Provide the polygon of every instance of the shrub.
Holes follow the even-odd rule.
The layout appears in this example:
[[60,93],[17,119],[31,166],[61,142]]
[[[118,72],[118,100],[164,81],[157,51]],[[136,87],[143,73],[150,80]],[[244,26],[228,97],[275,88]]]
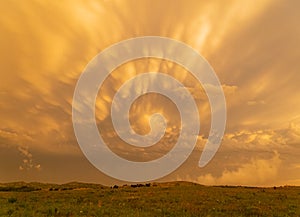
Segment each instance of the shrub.
[[12,197],[13,198],[8,198],[8,202],[10,203],[14,203],[17,202],[17,199]]

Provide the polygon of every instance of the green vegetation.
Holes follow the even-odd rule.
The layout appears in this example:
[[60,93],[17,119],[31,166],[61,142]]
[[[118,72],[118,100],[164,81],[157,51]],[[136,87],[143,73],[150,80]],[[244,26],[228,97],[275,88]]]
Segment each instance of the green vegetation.
[[213,186],[209,187],[191,183],[181,182],[173,182],[175,183],[153,184],[149,185],[117,186],[111,188],[94,184],[72,183],[61,185],[33,183],[13,183],[0,185],[0,216],[32,216],[36,217],[43,216],[135,216],[201,216],[277,216],[275,217],[295,216],[300,217],[300,187],[254,188],[247,187]]

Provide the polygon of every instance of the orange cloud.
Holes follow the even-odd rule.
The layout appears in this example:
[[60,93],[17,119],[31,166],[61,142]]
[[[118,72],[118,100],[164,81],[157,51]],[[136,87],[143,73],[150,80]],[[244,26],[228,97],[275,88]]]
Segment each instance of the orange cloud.
[[[242,183],[248,177],[250,183],[264,184],[271,180],[261,176],[257,181],[248,176],[246,171],[264,171],[272,177],[284,172],[270,167],[270,165],[289,167],[291,163],[297,164],[299,160],[299,125],[292,120],[298,117],[300,108],[299,73],[299,22],[298,3],[277,2],[266,0],[260,2],[231,0],[225,3],[221,1],[153,1],[143,0],[137,1],[69,1],[59,2],[51,1],[11,2],[1,1],[0,36],[0,121],[0,150],[6,150],[12,147],[21,154],[25,161],[23,167],[51,168],[48,158],[53,158],[52,154],[57,155],[82,157],[72,129],[71,113],[73,92],[77,80],[87,63],[101,50],[121,40],[137,36],[156,35],[174,38],[184,42],[195,48],[210,62],[220,79],[227,99],[228,109],[227,134],[224,139],[223,146],[226,150],[236,149],[248,157],[241,149],[249,149],[259,154],[262,148],[279,151],[272,159],[254,158],[235,171],[227,170],[218,180],[214,174],[205,178],[220,183],[230,182],[230,175]],[[144,69],[157,70],[161,66],[149,60],[147,69],[143,64],[129,63],[121,76],[115,75],[99,98],[96,106],[101,112],[96,117],[103,122],[109,115],[109,105],[112,93],[129,77]],[[176,77],[185,82],[198,102],[202,123],[202,135],[206,136],[210,123],[209,104],[205,101],[206,97],[199,86],[193,83],[187,74],[179,71]],[[45,156],[44,162],[33,163],[27,156],[35,151]],[[14,161],[4,156],[1,160],[0,165],[14,165]],[[281,158],[284,154],[281,147],[288,147],[289,158]],[[172,65],[162,64],[160,69],[176,70]],[[167,134],[169,141],[174,142],[176,135]],[[142,126],[137,116],[135,126]],[[296,176],[285,179],[296,180],[300,178]],[[1,174],[8,174],[6,169],[2,169]],[[94,175],[95,171],[90,166],[90,173]],[[165,146],[157,151],[166,151]],[[143,127],[140,131],[146,131],[148,127]],[[146,111],[153,111],[151,105]],[[129,150],[123,147],[124,154]],[[173,128],[176,123],[171,120]],[[141,104],[146,105],[142,99]],[[221,165],[226,161],[222,159]]]
[[229,170],[225,170],[220,177],[215,177],[210,174],[203,175],[198,177],[197,180],[199,183],[209,185],[236,185],[257,186],[261,186],[270,185],[270,183],[275,183],[279,175],[279,168],[282,163],[279,153],[275,152],[273,157],[270,159],[253,159],[248,163],[240,165],[237,169],[231,171]]

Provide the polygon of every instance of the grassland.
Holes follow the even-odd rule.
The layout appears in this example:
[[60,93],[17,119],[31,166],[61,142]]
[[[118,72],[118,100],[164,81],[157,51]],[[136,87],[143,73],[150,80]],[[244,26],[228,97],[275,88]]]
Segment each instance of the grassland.
[[175,182],[171,183],[157,184],[132,186],[116,186],[112,188],[94,184],[72,183],[61,185],[33,183],[20,183],[0,184],[0,216],[32,216],[36,217],[43,216],[151,216],[258,216],[300,216],[300,187],[292,187],[288,186],[273,188],[260,188],[221,186],[204,186],[196,184],[183,182]]

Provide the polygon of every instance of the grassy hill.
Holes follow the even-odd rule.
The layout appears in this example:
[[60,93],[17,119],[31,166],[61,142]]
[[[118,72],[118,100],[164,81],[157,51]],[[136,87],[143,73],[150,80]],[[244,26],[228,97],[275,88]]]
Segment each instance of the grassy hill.
[[95,184],[75,183],[77,182],[60,185],[52,184],[30,183],[19,182],[19,183],[0,184],[0,216],[32,216],[36,217],[43,216],[147,216],[227,216],[291,216],[300,217],[300,187],[293,187],[289,186],[272,188],[241,187],[225,186],[205,186],[197,184],[184,182],[160,183],[155,183],[144,185],[140,184],[136,185],[107,187]]

